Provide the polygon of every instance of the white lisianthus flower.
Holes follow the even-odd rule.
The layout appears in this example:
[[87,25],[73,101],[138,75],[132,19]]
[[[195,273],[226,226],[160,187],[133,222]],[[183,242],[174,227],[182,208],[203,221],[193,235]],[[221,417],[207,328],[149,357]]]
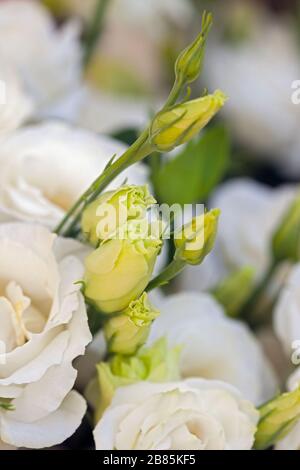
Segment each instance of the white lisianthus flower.
[[80,31],[77,22],[70,22],[57,29],[48,11],[35,1],[29,0],[13,0],[0,3],[0,54],[19,74],[28,92],[36,104],[38,114],[48,113],[58,115],[55,111],[58,106],[61,115],[62,102],[66,100],[68,106],[70,97],[80,85],[81,77],[81,48],[79,39]]
[[[236,138],[243,144],[256,152],[258,157],[267,159],[282,169],[282,171],[293,176],[300,174],[299,151],[300,144],[298,126],[300,115],[300,107],[291,100],[294,92],[299,98],[299,92],[292,88],[292,84],[300,77],[300,64],[296,32],[290,22],[284,20],[278,21],[268,16],[255,15],[255,23],[249,27],[250,20],[247,24],[249,36],[233,43],[226,42],[222,36],[210,44],[207,54],[205,71],[207,83],[212,87],[219,82],[222,75],[222,89],[231,97],[223,111],[226,121],[231,127]],[[252,72],[256,70],[260,70],[256,75]]]
[[[112,3],[111,17],[119,21],[121,20],[130,27],[133,28],[133,27],[143,29],[151,37],[156,40],[158,39],[163,39],[170,23],[179,26],[186,26],[192,18],[193,10],[191,6],[184,0],[153,0],[150,2],[140,2],[140,0],[114,0]],[[152,27],[155,23],[155,28]]]
[[300,293],[299,289],[300,281],[300,263],[297,263],[292,269],[278,300],[274,314],[274,328],[277,335],[281,342],[286,353],[297,366],[297,362],[292,360],[293,350],[296,357],[298,349],[298,360],[300,355]]
[[260,404],[273,396],[276,391],[277,382],[271,366],[265,357],[258,342],[246,325],[239,321],[226,317],[222,308],[210,295],[202,293],[180,293],[169,297],[157,305],[161,314],[153,323],[148,343],[152,344],[156,340],[162,336],[166,336],[171,346],[178,345],[182,347],[180,366],[180,371],[183,378],[198,377],[221,380],[235,386],[248,399],[256,404]]
[[[162,34],[166,27],[167,20],[171,21],[177,25],[184,25],[190,20],[193,11],[191,6],[184,0],[154,0],[141,2],[140,0],[112,0],[108,14],[110,18],[115,18],[129,26],[134,27],[138,27],[146,30],[148,34],[153,36],[158,33]],[[61,9],[78,15],[87,20],[89,20],[94,11],[97,0],[66,0],[56,0]],[[155,23],[155,28],[152,27]]]
[[271,260],[271,241],[273,233],[295,196],[296,192],[295,188],[289,187],[281,187],[277,189],[273,189],[248,179],[237,179],[224,184],[214,194],[211,204],[221,209],[222,216],[220,220],[218,240],[223,254],[225,265],[235,268],[240,268],[246,265],[254,267],[257,277],[264,274]]
[[0,136],[1,136],[16,129],[29,118],[33,110],[33,103],[29,96],[26,93],[22,84],[14,70],[6,64],[0,56]]
[[0,409],[0,440],[6,444],[18,447],[37,448],[48,447],[60,443],[73,434],[80,424],[86,409],[85,400],[72,389],[78,372],[72,366],[73,359],[84,353],[86,346],[91,340],[84,300],[79,286],[74,283],[83,277],[83,266],[80,260],[83,249],[82,245],[72,240],[57,238],[45,228],[29,224],[12,223],[0,225],[0,255],[1,259],[0,272],[0,339],[5,348],[0,365],[0,397],[12,406],[13,410]]
[[[0,221],[20,220],[24,221],[37,222],[52,228],[60,221],[64,214],[90,185],[103,170],[108,162],[114,154],[120,155],[127,147],[112,139],[102,136],[98,136],[90,132],[75,128],[59,122],[52,122],[21,129],[1,141],[0,152]],[[146,170],[141,164],[134,166],[117,178],[109,188],[114,188],[123,183],[127,176],[130,182],[142,185],[146,183]]]
[[245,450],[252,448],[259,414],[251,403],[241,398],[238,391],[225,383],[198,379],[191,379],[176,383],[159,383],[141,382],[117,389],[111,404],[107,409],[94,430],[94,437],[97,449],[102,450]]

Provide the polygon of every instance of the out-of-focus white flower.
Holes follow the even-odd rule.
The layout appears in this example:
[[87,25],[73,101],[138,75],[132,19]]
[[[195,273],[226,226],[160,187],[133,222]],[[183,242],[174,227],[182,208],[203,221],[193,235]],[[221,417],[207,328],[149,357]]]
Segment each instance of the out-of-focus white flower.
[[[147,33],[152,36],[156,36],[164,33],[166,26],[166,21],[171,21],[177,25],[186,25],[191,18],[192,12],[192,7],[184,0],[153,0],[149,1],[131,0],[111,0],[109,7],[108,16],[126,24],[128,26],[142,29],[146,29]],[[85,19],[90,19],[96,5],[97,0],[51,0],[55,7],[55,1],[59,2],[65,10],[78,15]]]
[[81,50],[79,38],[80,32],[78,22],[70,22],[59,28],[56,27],[49,13],[38,2],[30,0],[12,0],[0,2],[0,54],[18,73],[27,91],[36,103],[38,114],[47,113],[53,114],[57,107],[62,108],[62,101],[69,100],[68,96],[74,93],[80,84],[81,78]]
[[[90,132],[75,128],[59,122],[50,122],[43,124],[25,128],[17,131],[1,141],[0,152],[0,220],[5,221],[15,220],[30,221],[36,221],[52,228],[59,222],[64,214],[101,172],[114,154],[121,154],[126,148],[123,144],[103,136],[98,136]],[[141,185],[146,183],[146,169],[141,165],[135,165],[115,179],[110,188],[119,186],[124,182],[124,178],[128,177],[129,182]]]
[[82,397],[72,390],[77,373],[72,364],[73,360],[84,352],[86,346],[91,339],[84,300],[80,292],[80,286],[73,284],[83,276],[83,266],[79,258],[83,253],[83,246],[72,240],[56,238],[47,229],[30,224],[0,224],[0,255],[1,259],[0,274],[1,298],[0,339],[7,350],[0,364],[0,397],[10,402],[14,409],[9,411],[0,410],[0,438],[4,443],[18,447],[39,448],[48,447],[61,442],[74,433],[79,426],[86,409],[86,404]]
[[95,429],[94,434],[97,449],[102,450],[237,450],[246,450],[252,447],[259,414],[251,403],[241,398],[237,390],[225,383],[198,379],[191,379],[181,382],[155,384],[148,382],[140,382],[117,390],[111,404],[107,409]]
[[166,298],[158,307],[161,312],[160,317],[154,321],[148,342],[152,343],[163,335],[167,337],[171,346],[176,345],[181,345],[183,349],[181,354],[180,369],[182,377],[200,377],[221,380],[237,387],[245,397],[258,405],[270,398],[275,393],[277,383],[271,366],[264,356],[259,344],[252,333],[242,322],[226,317],[222,308],[212,297],[206,294],[186,293],[181,293]]
[[[278,450],[300,450],[300,420],[287,435],[280,441],[276,444],[275,449]],[[289,392],[295,389],[300,386],[300,366],[290,377],[287,384]]]
[[135,93],[148,95],[152,93],[157,96],[158,90],[163,91],[164,86],[168,72],[166,54],[166,48],[174,48],[174,54],[183,40],[183,32],[188,26],[193,16],[192,3],[185,0],[153,0],[149,1],[131,0],[112,0],[108,6],[105,26],[98,49],[95,54],[88,70],[88,77],[95,83],[109,90]]
[[271,241],[273,233],[296,194],[295,188],[288,186],[274,189],[249,179],[240,179],[230,181],[220,186],[213,196],[210,205],[221,209],[218,232],[215,247],[212,253],[200,267],[194,267],[192,272],[188,267],[181,277],[181,281],[185,289],[197,291],[213,287],[232,270],[250,266],[254,268],[256,279],[260,278],[265,272],[271,260]]
[[220,38],[211,44],[207,53],[205,72],[207,81],[211,88],[220,83],[220,75],[222,79],[222,88],[230,98],[223,112],[237,139],[244,145],[258,153],[261,158],[267,158],[282,169],[282,171],[291,175],[300,174],[300,162],[299,158],[300,144],[298,125],[300,117],[300,106],[292,103],[292,83],[300,77],[300,62],[296,37],[291,24],[283,21],[279,22],[269,17],[258,15],[249,36],[238,43],[229,43]]
[[147,34],[156,40],[163,38],[167,28],[170,23],[177,26],[186,26],[192,18],[193,10],[186,0],[159,0],[145,1],[141,2],[140,0],[114,0],[112,3],[111,18],[119,22],[121,21],[125,23],[130,27],[134,27],[146,31]]
[[[293,351],[297,354],[297,347],[299,352],[298,357],[300,354],[300,288],[299,290],[300,282],[300,264],[296,264],[292,269],[284,287],[280,295],[274,314],[274,327],[277,335],[280,340],[287,355],[292,359]],[[296,343],[298,340],[298,348]]]
[[96,132],[112,134],[126,129],[141,129],[147,124],[149,116],[149,105],[144,101],[121,96],[117,97],[111,94],[105,94],[95,89],[86,87],[84,93],[77,116],[75,121],[78,125]]
[[211,204],[221,209],[221,213],[218,238],[225,263],[230,267],[240,268],[246,265],[253,266],[259,278],[268,267],[271,259],[271,241],[273,233],[296,194],[293,187],[281,187],[277,189],[273,189],[256,182],[245,179],[237,179],[224,184],[217,190],[212,199]]
[[0,56],[0,136],[14,130],[22,124],[31,114],[33,110],[33,102],[26,93],[18,76],[6,63]]

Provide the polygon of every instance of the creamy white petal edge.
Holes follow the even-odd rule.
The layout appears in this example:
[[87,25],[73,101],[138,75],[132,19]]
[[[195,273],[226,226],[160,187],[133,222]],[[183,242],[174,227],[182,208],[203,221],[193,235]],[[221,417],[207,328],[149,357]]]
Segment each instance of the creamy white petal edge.
[[[18,72],[20,79],[36,105],[36,115],[49,113],[53,115],[58,109],[63,110],[61,103],[68,100],[68,95],[74,93],[81,83],[82,68],[81,61],[80,29],[79,22],[73,20],[65,23],[58,28],[49,11],[38,2],[30,0],[12,0],[0,3],[0,55]],[[66,118],[71,117],[64,113],[56,113],[57,117]]]
[[26,121],[26,119],[30,117],[34,108],[32,101],[26,92],[15,70],[10,67],[0,55],[0,136],[2,136],[12,131],[13,131]]
[[221,382],[196,379],[191,379],[180,382],[155,384],[147,382],[140,382],[117,390],[112,401],[94,430],[94,437],[97,449],[104,450],[222,450],[252,449],[258,418],[258,413],[251,403],[241,398],[238,391],[230,386]]
[[85,305],[79,286],[74,283],[83,277],[83,265],[80,259],[86,248],[73,240],[57,238],[46,229],[36,225],[12,223],[0,225],[0,305],[1,311],[0,326],[0,339],[6,348],[6,354],[1,356],[0,367],[0,397],[10,399],[15,409],[11,411],[0,410],[0,442],[18,447],[39,448],[52,446],[63,441],[75,432],[83,417],[86,409],[85,400],[72,390],[77,374],[72,364],[73,360],[84,353],[86,345],[91,341]]
[[[103,170],[114,154],[118,156],[126,150],[126,146],[115,140],[59,122],[52,121],[43,124],[21,129],[1,140],[0,151],[0,221],[19,220],[29,222],[37,222],[52,228],[60,221],[63,215]],[[115,188],[122,184],[126,177],[131,184],[146,184],[147,170],[141,163],[130,168],[115,179],[109,188]]]
[[300,292],[299,288],[300,282],[300,264],[298,264],[293,267],[289,276],[281,293],[274,312],[274,328],[277,335],[280,340],[287,355],[291,358],[294,348],[293,343],[297,341],[300,343]]
[[277,387],[277,381],[271,365],[264,355],[259,343],[248,327],[240,321],[228,318],[221,307],[210,295],[202,293],[190,293],[186,292],[170,296],[158,304],[161,314],[153,323],[148,343],[151,344],[160,337],[166,336],[171,346],[178,345],[182,347],[180,366],[182,378],[195,377],[220,380],[234,385],[248,399],[257,405],[264,402],[275,394]]

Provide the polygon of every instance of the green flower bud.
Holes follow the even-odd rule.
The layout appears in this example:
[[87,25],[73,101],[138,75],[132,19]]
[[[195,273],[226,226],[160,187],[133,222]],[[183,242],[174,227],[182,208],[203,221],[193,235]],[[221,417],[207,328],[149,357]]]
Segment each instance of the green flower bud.
[[113,239],[105,241],[94,251],[85,260],[84,294],[88,301],[102,312],[107,314],[115,312],[120,312],[127,308],[130,302],[138,298],[145,289],[148,284],[151,277],[156,260],[161,248],[162,243],[161,239],[153,235],[152,230],[152,225],[149,225],[146,220],[142,219],[139,223],[135,220],[125,225],[124,230],[117,239]]
[[216,299],[224,308],[227,314],[232,317],[239,316],[240,309],[245,304],[254,288],[254,271],[252,267],[245,267],[235,272],[224,280],[214,289],[212,293]]
[[291,392],[285,393],[277,397],[261,407],[260,408],[260,419],[255,438],[255,448],[260,450],[268,448],[285,437],[291,430],[296,423],[300,418],[300,387]]
[[213,94],[205,96],[194,100],[185,102],[163,111],[157,114],[152,123],[150,131],[150,138],[152,146],[157,150],[162,152],[166,151],[170,151],[176,147],[190,140],[200,132],[223,106],[227,98],[222,91],[218,90]]
[[97,367],[99,391],[99,398],[96,413],[96,421],[99,420],[103,412],[110,403],[114,394],[115,390],[119,387],[141,381],[160,382],[176,381],[180,379],[179,366],[179,362],[180,348],[168,349],[166,338],[161,338],[149,348],[145,347],[139,350],[135,356],[124,356],[118,355],[114,356],[110,362],[106,363],[102,362]]
[[104,331],[108,346],[109,353],[128,355],[134,354],[136,350],[146,342],[150,331],[150,326],[154,319],[158,317],[159,313],[150,303],[147,294],[144,292],[140,298],[131,302],[126,310],[122,314],[111,319],[105,324]]
[[194,218],[191,223],[187,224],[176,233],[175,234],[174,241],[176,249],[175,259],[179,259],[189,264],[194,265],[200,264],[213,248],[217,232],[218,220],[220,213],[220,209],[215,209]]
[[177,80],[181,83],[187,84],[191,83],[197,79],[200,74],[202,68],[205,50],[206,39],[212,24],[212,15],[204,13],[202,19],[202,30],[194,42],[181,52],[176,62],[175,67],[175,73]]
[[95,246],[101,241],[105,240],[113,236],[119,227],[125,224],[132,219],[140,219],[144,217],[147,209],[156,202],[150,193],[147,185],[143,186],[128,185],[121,187],[115,191],[110,191],[105,193],[87,206],[83,213],[81,224],[82,230],[89,242]]
[[300,192],[283,218],[273,237],[272,243],[273,255],[276,261],[280,262],[286,260],[293,262],[298,262],[300,259]]
[[1,398],[0,396],[0,410],[9,411],[14,411],[15,409],[14,405],[12,403],[12,399],[5,398]]

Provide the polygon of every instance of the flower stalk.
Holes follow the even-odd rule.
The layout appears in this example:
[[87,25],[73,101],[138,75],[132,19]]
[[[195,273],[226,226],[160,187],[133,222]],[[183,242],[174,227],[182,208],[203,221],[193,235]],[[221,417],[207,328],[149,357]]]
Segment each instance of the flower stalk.
[[[71,236],[75,233],[82,213],[88,204],[95,200],[119,174],[135,163],[142,160],[157,150],[161,152],[170,150],[194,137],[220,109],[225,102],[225,96],[219,90],[213,95],[190,101],[186,98],[178,103],[179,98],[186,90],[187,85],[196,79],[201,71],[206,39],[211,23],[211,16],[205,13],[203,17],[202,31],[196,40],[181,54],[175,65],[175,79],[173,87],[163,107],[134,143],[124,153],[118,160],[111,162],[80,198],[74,204],[56,228],[55,232],[62,236]],[[163,145],[159,145],[162,139]]]

